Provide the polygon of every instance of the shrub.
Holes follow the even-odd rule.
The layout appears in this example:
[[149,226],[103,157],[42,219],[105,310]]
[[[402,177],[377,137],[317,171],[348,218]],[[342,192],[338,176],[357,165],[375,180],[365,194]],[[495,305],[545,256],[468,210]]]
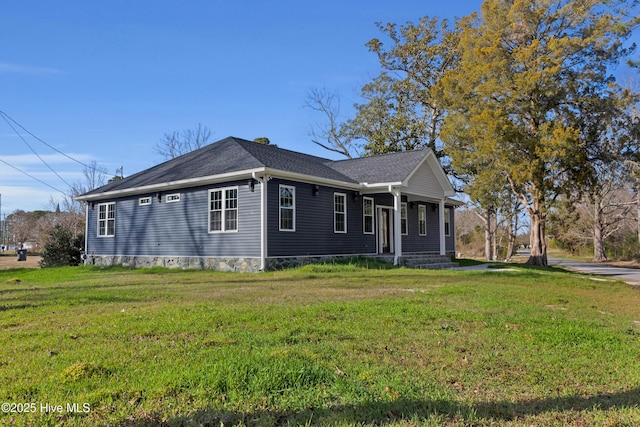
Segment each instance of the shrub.
[[61,225],[56,225],[50,234],[44,247],[40,264],[42,268],[65,266],[75,266],[81,264],[81,254],[84,247],[84,236],[80,235],[74,237],[69,229]]

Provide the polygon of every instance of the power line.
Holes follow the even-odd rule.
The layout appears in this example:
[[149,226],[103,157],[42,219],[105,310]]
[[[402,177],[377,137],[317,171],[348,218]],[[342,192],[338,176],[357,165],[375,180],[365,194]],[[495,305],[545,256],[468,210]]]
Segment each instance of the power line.
[[0,162],[1,162],[12,168],[17,171],[41,183],[58,192],[62,193],[63,195],[67,196],[67,193],[51,185],[46,182],[41,180],[9,163],[4,160],[0,158]]
[[[17,126],[32,137],[56,152],[77,163],[84,166],[89,169],[93,170],[97,168],[96,167],[88,165],[59,150],[46,142],[32,133],[23,126],[8,115],[4,112],[0,110],[0,114],[7,123],[15,130],[9,123],[9,121],[13,122]],[[16,132],[20,137],[21,135],[17,131]]]
[[0,112],[2,116],[5,121],[14,131],[20,138],[29,148],[41,161],[44,164],[61,180],[68,186],[70,187],[72,186],[48,164],[33,148],[19,132],[15,128],[9,121],[4,113]]

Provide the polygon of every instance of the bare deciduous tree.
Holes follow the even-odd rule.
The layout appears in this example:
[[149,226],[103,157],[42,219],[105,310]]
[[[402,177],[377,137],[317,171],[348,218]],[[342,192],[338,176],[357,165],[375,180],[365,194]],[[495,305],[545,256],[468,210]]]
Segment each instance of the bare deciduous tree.
[[198,123],[196,127],[192,129],[188,129],[181,131],[175,131],[171,133],[166,133],[154,147],[154,151],[161,155],[165,160],[169,160],[197,149],[206,145],[212,133],[208,127]]
[[326,124],[316,124],[312,126],[309,132],[312,142],[327,150],[343,155],[348,158],[359,157],[361,156],[362,147],[357,144],[351,134],[348,121],[342,121],[340,110],[340,100],[337,94],[329,92],[325,89],[312,89],[308,91],[304,107],[323,114]]

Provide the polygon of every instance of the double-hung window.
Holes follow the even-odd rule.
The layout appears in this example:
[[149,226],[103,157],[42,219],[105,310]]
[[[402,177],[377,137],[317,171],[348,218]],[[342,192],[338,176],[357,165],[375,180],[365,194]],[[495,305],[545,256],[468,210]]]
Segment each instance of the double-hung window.
[[419,205],[418,206],[418,223],[419,235],[422,236],[426,236],[427,234],[427,209],[426,205],[421,204]]
[[98,204],[98,237],[111,237],[115,235],[115,202]]
[[238,187],[209,190],[209,232],[233,232],[238,230]]
[[374,199],[367,197],[363,197],[363,230],[364,234],[374,234]]
[[346,207],[346,194],[342,193],[334,193],[334,233],[346,233],[347,229],[346,214],[347,216]]
[[279,231],[295,231],[295,186],[279,185]]

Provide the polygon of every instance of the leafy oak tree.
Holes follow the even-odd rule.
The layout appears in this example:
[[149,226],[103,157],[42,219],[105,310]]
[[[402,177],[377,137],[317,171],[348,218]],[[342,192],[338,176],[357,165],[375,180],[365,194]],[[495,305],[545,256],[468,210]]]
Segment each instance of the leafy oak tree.
[[386,24],[378,23],[378,28],[384,35],[383,40],[375,37],[366,44],[370,51],[377,54],[382,72],[370,82],[366,83],[360,90],[361,101],[354,104],[355,114],[347,119],[343,118],[340,111],[340,99],[336,94],[323,90],[314,89],[308,92],[305,107],[323,114],[326,124],[315,125],[311,131],[312,141],[328,150],[350,157],[416,149],[426,146],[433,149],[438,158],[442,156],[439,134],[445,112],[437,84],[447,71],[456,66],[458,59],[456,48],[459,31],[456,25],[438,18],[425,17],[416,23],[407,23],[401,26],[391,23]]
[[[409,22],[402,26],[392,23],[376,25],[391,43],[388,47],[379,38],[374,38],[367,43],[367,47],[378,56],[382,72],[380,76],[371,83],[363,88],[363,96],[368,102],[357,106],[358,114],[354,120],[361,128],[366,130],[368,122],[382,124],[380,133],[373,127],[368,133],[369,149],[376,153],[406,149],[413,149],[426,146],[432,149],[438,157],[442,157],[439,134],[446,113],[439,88],[439,83],[447,72],[456,68],[459,62],[458,41],[460,34],[460,28],[457,23],[435,17],[425,16],[416,23]],[[375,137],[380,134],[392,135],[382,139]],[[397,140],[404,140],[404,146]]]
[[459,66],[448,71],[440,85],[447,98],[448,113],[442,135],[446,151],[451,157],[455,168],[465,162],[482,170],[481,184],[491,176],[501,176],[521,201],[530,219],[530,264],[547,266],[546,222],[551,206],[560,195],[569,194],[594,178],[590,155],[601,152],[597,147],[601,140],[584,131],[589,114],[606,115],[610,104],[621,102],[629,95],[615,82],[610,69],[634,50],[624,44],[636,23],[634,18],[627,18],[629,2],[592,0],[485,0],[479,14],[465,18],[458,48],[461,56]]

